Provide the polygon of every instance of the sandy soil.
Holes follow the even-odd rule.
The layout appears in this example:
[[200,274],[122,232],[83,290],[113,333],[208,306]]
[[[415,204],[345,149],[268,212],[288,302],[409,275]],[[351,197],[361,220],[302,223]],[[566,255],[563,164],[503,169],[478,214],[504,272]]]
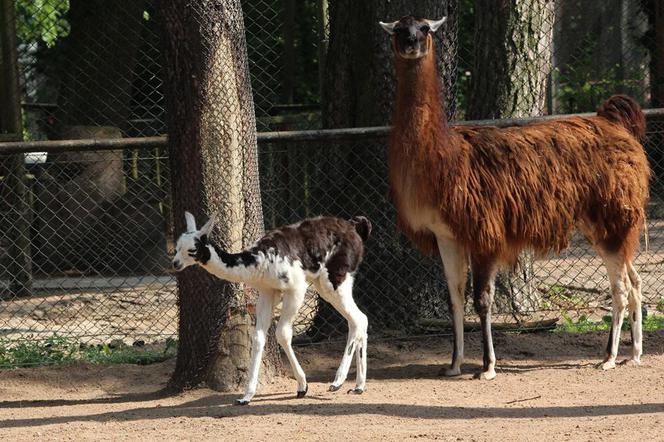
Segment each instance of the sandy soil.
[[98,366],[82,365],[54,368],[3,370],[0,374],[0,440],[56,439],[61,440],[198,440],[202,439],[227,440],[476,440],[662,440],[664,436],[664,332],[647,334],[642,367],[621,367],[606,373],[593,368],[603,349],[605,334],[571,335],[557,334],[497,335],[496,340],[500,369],[497,379],[488,382],[471,379],[479,363],[479,336],[471,333],[466,341],[470,356],[463,375],[454,379],[439,378],[440,364],[448,362],[450,349],[447,336],[417,342],[372,342],[369,354],[369,380],[366,392],[360,396],[327,392],[327,383],[332,379],[341,350],[339,346],[311,346],[297,349],[310,381],[309,395],[301,400],[294,399],[295,381],[283,376],[261,387],[253,403],[245,408],[230,405],[238,393],[219,393],[204,388],[167,398],[154,393],[166,383],[173,362],[147,366]]

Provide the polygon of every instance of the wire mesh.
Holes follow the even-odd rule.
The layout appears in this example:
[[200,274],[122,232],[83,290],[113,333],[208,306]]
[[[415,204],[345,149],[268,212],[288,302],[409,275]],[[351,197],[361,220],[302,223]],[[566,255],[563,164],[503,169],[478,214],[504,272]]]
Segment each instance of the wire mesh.
[[[130,344],[138,340],[151,341],[173,335],[177,330],[177,312],[174,279],[163,270],[169,267],[169,236],[165,222],[169,206],[169,184],[165,157],[160,149],[145,151],[129,149],[116,151],[49,154],[40,153],[21,155],[27,164],[24,177],[15,177],[7,166],[11,157],[0,157],[2,168],[0,223],[0,286],[2,337],[9,340],[27,336],[36,340],[56,335],[79,339],[84,342],[104,343],[120,339]],[[8,235],[12,225],[20,221],[29,222],[27,237],[32,270],[29,281],[18,280],[12,269],[18,264],[11,247],[18,239]],[[25,182],[28,216],[18,220],[11,204],[15,199],[9,184],[19,179]]]
[[[163,339],[177,335],[177,292],[174,278],[167,271],[173,238],[171,187],[168,155],[163,148],[128,149],[1,157],[0,266],[0,337],[41,339],[56,334],[87,342],[127,341]],[[134,1],[16,0],[25,140],[148,136],[166,133],[160,27],[151,1]],[[348,217],[363,213],[376,227],[367,245],[368,255],[357,277],[355,296],[361,309],[369,315],[372,335],[399,336],[437,331],[448,326],[446,288],[439,260],[421,257],[396,231],[394,210],[388,199],[385,138],[259,144],[258,159],[264,226],[268,229],[320,214]],[[566,0],[543,12],[524,0],[512,14],[520,20],[510,36],[518,36],[507,77],[510,87],[502,92],[500,118],[593,110],[605,96],[620,91],[634,96],[646,107],[654,101],[652,23],[639,2],[611,0],[600,5]],[[317,129],[324,126],[321,112],[326,66],[336,61],[325,58],[331,30],[325,1],[256,0],[243,2],[254,105],[259,131]],[[496,298],[496,321],[524,324],[550,319],[587,317],[599,319],[609,310],[608,282],[600,261],[581,237],[574,237],[570,248],[560,255],[532,262],[526,270],[506,278]],[[446,3],[452,19],[436,43],[446,56],[441,59],[451,115],[461,120],[468,115],[474,78],[485,74],[474,47],[478,11],[473,0]],[[651,119],[645,144],[654,171],[645,240],[636,262],[643,279],[644,302],[649,312],[664,308],[660,293],[664,268],[664,187],[660,178],[664,164],[664,123]],[[345,330],[345,321],[311,291],[295,327],[301,342],[339,337]],[[28,244],[30,263],[20,260],[17,234]],[[16,182],[25,185],[24,208],[17,212]],[[28,291],[15,269],[31,265]],[[230,176],[226,171],[213,177],[223,188]],[[467,306],[467,321],[475,321],[471,302]],[[382,91],[390,89],[387,79],[375,89]],[[24,162],[24,172],[16,167],[16,160]],[[215,126],[213,111],[207,125]],[[222,88],[208,97],[213,102]]]

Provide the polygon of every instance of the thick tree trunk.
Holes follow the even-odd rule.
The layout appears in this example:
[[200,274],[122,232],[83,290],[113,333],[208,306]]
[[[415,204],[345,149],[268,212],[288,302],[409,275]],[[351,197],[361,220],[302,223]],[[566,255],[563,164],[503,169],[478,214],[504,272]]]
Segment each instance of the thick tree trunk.
[[[258,177],[255,118],[248,69],[244,26],[239,0],[212,0],[192,3],[187,0],[164,0],[158,4],[164,28],[165,77],[175,232],[184,231],[183,212],[189,209],[201,222],[215,212],[219,218],[216,240],[226,249],[235,252],[247,246],[261,235],[263,229]],[[251,324],[250,317],[253,294],[241,286],[219,280],[198,268],[192,268],[178,275],[180,317],[178,354],[175,371],[169,385],[174,389],[193,387],[204,380],[215,389],[233,389],[244,382],[251,346]],[[271,368],[279,365],[276,349],[272,341],[265,358]]]
[[552,34],[554,18],[552,1],[532,0],[475,0],[475,10],[474,67],[472,73],[471,88],[466,118],[470,120],[476,119],[520,117],[546,114],[546,89],[551,66]]
[[[472,74],[470,96],[468,102],[467,119],[487,119],[534,116],[547,114],[547,85],[551,68],[552,35],[554,22],[553,1],[531,0],[475,0],[474,68]],[[539,310],[539,295],[533,285],[533,256],[526,252],[519,258],[519,268],[517,272],[498,274],[496,300],[499,308],[509,310],[518,320],[522,313]]]
[[[368,216],[374,225],[374,237],[370,240],[364,265],[358,274],[355,296],[362,309],[369,314],[373,329],[386,328],[400,329],[408,326],[408,320],[415,320],[420,306],[413,298],[426,292],[438,297],[443,287],[430,285],[430,278],[425,277],[431,270],[402,238],[396,238],[394,223],[395,213],[387,198],[386,142],[382,140],[375,142],[363,142],[353,145],[325,146],[325,157],[320,160],[314,181],[317,191],[313,200],[319,205],[313,211],[332,213],[347,217],[360,214]],[[383,1],[329,0],[329,43],[323,93],[323,127],[328,128],[358,127],[386,125],[390,123],[396,83],[390,38],[378,24],[379,21],[394,21],[406,14],[435,19],[448,15],[448,22],[435,36],[437,53],[445,86],[448,116],[454,115],[456,41],[456,1],[425,0],[416,2],[407,0]],[[321,338],[343,329],[345,321],[326,303],[319,310],[312,330]],[[400,278],[385,277],[386,269]],[[376,199],[377,195],[384,196],[384,200]]]

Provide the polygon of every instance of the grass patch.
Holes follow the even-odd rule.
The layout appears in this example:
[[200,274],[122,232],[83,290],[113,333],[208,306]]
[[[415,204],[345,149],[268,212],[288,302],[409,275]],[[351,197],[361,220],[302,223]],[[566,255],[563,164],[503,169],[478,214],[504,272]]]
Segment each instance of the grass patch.
[[[563,314],[563,322],[554,330],[558,332],[583,333],[610,330],[611,324],[611,315],[604,316],[601,321],[593,321],[584,315],[580,316],[575,322],[568,314]],[[643,331],[656,331],[664,329],[664,315],[649,315],[643,318],[642,325]],[[630,330],[630,325],[627,316],[622,325],[622,331]]]
[[164,343],[141,346],[123,346],[112,347],[107,344],[93,345],[82,344],[71,339],[55,335],[44,340],[36,340],[26,339],[18,341],[0,341],[0,368],[31,367],[45,365],[62,365],[80,362],[99,364],[120,364],[124,363],[145,365],[163,361],[176,355],[177,345],[176,340],[168,339]]

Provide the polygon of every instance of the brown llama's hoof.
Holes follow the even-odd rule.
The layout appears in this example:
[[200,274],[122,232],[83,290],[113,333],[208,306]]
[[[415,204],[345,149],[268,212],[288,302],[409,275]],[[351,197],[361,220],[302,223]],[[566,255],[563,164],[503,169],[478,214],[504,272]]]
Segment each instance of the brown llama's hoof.
[[359,395],[363,393],[364,391],[363,389],[356,387],[357,388],[349,389],[347,393],[348,394],[354,394]]
[[461,371],[460,367],[456,368],[449,367],[447,368],[440,369],[439,376],[450,377],[454,377],[459,376],[461,375]]
[[641,363],[639,359],[629,358],[630,359],[626,359],[621,362],[620,365],[622,365],[630,367],[637,367],[641,365]]
[[490,370],[483,371],[476,374],[474,376],[475,379],[486,380],[492,380],[496,377],[496,373],[494,369],[490,369]]
[[607,370],[614,369],[616,366],[615,360],[613,359],[608,359],[610,360],[605,360],[605,361],[598,365],[598,368],[605,371]]
[[308,390],[308,383],[305,388],[305,390],[301,391],[297,391],[297,395],[295,396],[299,399],[300,398],[302,398],[307,394]]

